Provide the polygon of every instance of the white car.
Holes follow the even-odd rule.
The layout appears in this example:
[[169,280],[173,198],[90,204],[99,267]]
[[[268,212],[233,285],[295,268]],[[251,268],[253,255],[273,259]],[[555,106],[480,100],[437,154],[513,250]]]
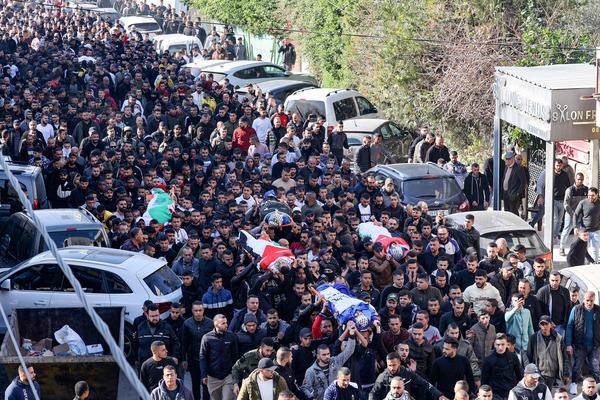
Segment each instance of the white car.
[[202,60],[200,61],[195,61],[185,64],[184,64],[182,68],[189,68],[191,73],[194,77],[198,77],[201,73],[201,71],[207,68],[226,63],[232,62],[228,60]]
[[317,82],[315,78],[307,74],[302,74],[292,73],[277,65],[268,62],[250,61],[233,61],[235,62],[226,63],[204,69],[202,73],[212,73],[215,81],[222,85],[224,79],[227,77],[232,85],[241,87],[256,83],[270,80],[283,79],[310,82],[316,86]]
[[586,291],[592,291],[596,294],[595,299],[595,304],[600,305],[600,284],[598,281],[598,272],[599,264],[586,265],[564,268],[563,268],[558,271],[561,276],[561,286],[565,287],[570,291],[575,287],[578,292],[579,300],[581,303]]
[[[173,273],[164,260],[155,259],[143,254],[121,250],[79,246],[58,249],[59,253],[72,270],[82,287],[89,302],[95,307],[125,307],[125,354],[131,356],[133,333],[133,320],[142,314],[142,306],[145,300],[150,300],[157,304],[161,313],[167,315],[171,304],[182,299],[181,280]],[[0,274],[0,304],[8,316],[16,308],[60,308],[80,306],[80,302],[71,285],[64,275],[52,253],[48,250]],[[7,331],[4,321],[0,319],[0,334]]]
[[288,96],[285,102],[285,109],[293,113],[298,113],[303,120],[316,119],[318,115],[324,116],[328,135],[332,132],[337,125],[337,121],[342,121],[359,118],[380,118],[377,108],[365,97],[358,91],[347,89],[325,88],[310,88],[299,90]]
[[167,51],[171,54],[173,54],[183,49],[187,50],[188,54],[191,54],[191,50],[195,47],[202,48],[202,44],[198,37],[179,34],[168,34],[166,35],[159,35],[154,37],[153,42],[157,53],[161,54]]
[[163,33],[162,29],[158,23],[153,17],[147,16],[128,16],[124,17],[121,17],[117,22],[122,28],[126,33],[131,34],[132,31],[136,31],[143,35],[143,34],[148,33],[150,39],[154,38],[156,35],[160,35]]

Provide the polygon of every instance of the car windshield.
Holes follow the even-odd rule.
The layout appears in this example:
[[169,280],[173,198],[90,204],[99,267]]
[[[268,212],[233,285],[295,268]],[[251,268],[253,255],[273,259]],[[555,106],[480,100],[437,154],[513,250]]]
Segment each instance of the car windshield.
[[165,265],[148,276],[144,280],[152,292],[157,296],[162,296],[167,295],[177,290],[181,286],[182,282],[172,270]]
[[[77,245],[84,245],[102,247],[107,247],[107,243],[105,243],[103,234],[101,229],[94,229],[90,230],[69,230],[52,232],[48,233],[59,248]],[[44,243],[43,251],[48,250],[48,246]]]
[[436,199],[440,200],[449,199],[459,194],[461,190],[457,182],[454,177],[435,177],[431,178],[427,178],[411,180],[408,180],[403,183],[403,193],[408,196],[424,200],[432,200]]
[[293,113],[295,112],[299,113],[302,119],[307,119],[310,114],[319,115],[326,115],[325,107],[325,103],[322,101],[298,100],[290,100],[287,105],[286,109]]
[[145,23],[137,23],[129,26],[130,31],[134,26],[139,32],[149,32],[160,31],[160,26],[155,22],[147,22]]
[[535,231],[518,231],[492,232],[481,237],[480,244],[481,249],[485,249],[489,243],[499,238],[502,238],[506,239],[509,249],[517,245],[521,245],[525,246],[527,254],[531,254],[536,255],[549,252],[549,251]]

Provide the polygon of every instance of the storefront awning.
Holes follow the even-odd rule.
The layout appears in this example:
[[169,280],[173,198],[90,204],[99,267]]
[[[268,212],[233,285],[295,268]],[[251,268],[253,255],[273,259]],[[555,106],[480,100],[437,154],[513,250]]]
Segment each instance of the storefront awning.
[[587,96],[595,90],[596,76],[596,66],[585,64],[568,64],[534,67],[496,67],[495,80],[493,90],[497,105],[497,117],[530,133],[546,141],[554,142],[572,140],[591,140],[600,138],[600,129],[596,125],[596,102],[580,100],[582,96]]

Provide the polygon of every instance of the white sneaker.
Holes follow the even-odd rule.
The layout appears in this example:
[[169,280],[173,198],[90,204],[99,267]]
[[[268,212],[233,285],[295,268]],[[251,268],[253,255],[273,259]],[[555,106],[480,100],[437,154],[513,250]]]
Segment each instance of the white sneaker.
[[573,395],[576,395],[577,393],[577,383],[572,382],[570,385],[569,389],[569,393]]

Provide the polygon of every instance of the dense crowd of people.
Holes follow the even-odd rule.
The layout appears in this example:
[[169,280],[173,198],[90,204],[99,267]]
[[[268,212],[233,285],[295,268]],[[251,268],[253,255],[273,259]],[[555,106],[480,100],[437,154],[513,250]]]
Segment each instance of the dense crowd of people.
[[[599,379],[600,311],[592,291],[582,297],[560,286],[560,274],[548,271],[543,259],[529,259],[524,245],[510,249],[502,238],[481,249],[472,214],[465,214],[464,227],[448,228],[442,214],[431,215],[425,202],[402,205],[394,181],[367,173],[372,166],[395,160],[379,134],[364,139],[362,146],[350,150],[342,121],[328,133],[321,115],[311,122],[285,110],[270,94],[250,88],[242,99],[228,81],[216,82],[211,75],[194,76],[182,65],[194,59],[246,59],[246,47],[226,28],[206,34],[200,24],[168,7],[117,1],[113,6],[126,15],[138,13],[154,15],[167,31],[198,35],[204,48],[157,55],[148,36],[122,29],[86,11],[54,5],[1,0],[0,22],[4,28],[0,46],[0,135],[3,155],[42,168],[49,200],[54,208],[85,208],[105,224],[113,247],[164,259],[183,282],[181,302],[173,303],[165,320],[156,304],[144,303],[144,314],[136,320],[133,358],[153,399],[367,399],[549,399],[557,383],[569,384],[572,395],[583,381],[583,399],[594,400]],[[491,163],[470,165],[470,172],[444,144],[444,138],[423,128],[411,147],[409,162],[435,162],[454,173],[473,210],[485,210],[490,203]],[[379,318],[365,330],[358,330],[354,323],[341,324],[321,295],[310,291],[321,283],[344,283],[356,297],[374,306]],[[239,239],[242,231],[269,239],[293,251],[297,261],[288,269],[258,269],[258,256]],[[515,154],[507,153],[502,169],[505,209],[518,212],[528,178],[524,169],[513,168]],[[391,236],[406,240],[410,250],[399,260],[386,253],[382,244],[358,235],[358,226],[367,221],[387,228]],[[168,224],[142,218],[155,187],[172,194],[176,208]],[[276,228],[261,220],[260,205],[267,193],[289,207],[291,223]],[[590,213],[574,204],[587,198],[573,179],[564,181],[568,216]],[[22,367],[7,393],[31,390]],[[293,46],[287,38],[280,49],[287,69],[296,62]],[[580,370],[587,359],[593,378],[584,378]],[[565,400],[565,388],[556,389],[556,399]],[[182,377],[189,371],[192,385],[187,387]]]

